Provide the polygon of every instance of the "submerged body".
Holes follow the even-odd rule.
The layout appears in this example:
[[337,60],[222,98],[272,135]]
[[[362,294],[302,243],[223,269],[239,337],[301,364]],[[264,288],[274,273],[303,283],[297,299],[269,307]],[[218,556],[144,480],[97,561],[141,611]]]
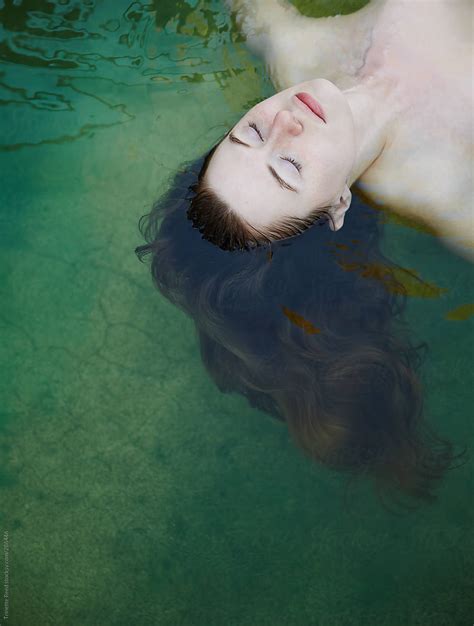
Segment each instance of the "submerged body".
[[251,9],[248,2],[233,2],[249,45],[264,57],[273,83],[280,91],[302,82],[324,77],[347,94],[362,86],[383,90],[383,104],[388,120],[387,139],[381,151],[353,181],[369,198],[402,214],[419,219],[429,225],[456,251],[469,258],[474,256],[473,199],[473,133],[472,30],[473,8],[470,0],[374,0],[354,14],[324,18],[306,18],[289,4],[272,0],[259,0]]

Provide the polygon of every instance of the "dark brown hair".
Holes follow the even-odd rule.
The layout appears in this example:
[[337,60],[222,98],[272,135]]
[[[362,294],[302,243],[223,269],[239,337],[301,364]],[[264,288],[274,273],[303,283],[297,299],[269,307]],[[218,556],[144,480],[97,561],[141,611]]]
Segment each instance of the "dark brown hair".
[[248,242],[230,217],[224,217],[222,226],[215,222],[221,209],[226,216],[226,206],[208,189],[199,197],[199,216],[205,223],[207,201],[214,226],[201,225],[207,237],[189,220],[207,161],[200,160],[179,172],[167,193],[140,222],[140,229],[147,243],[136,248],[139,259],[150,254],[153,281],[163,295],[193,318],[199,337],[202,360],[220,391],[244,394],[251,405],[285,422],[295,441],[310,458],[326,466],[347,473],[352,480],[363,475],[373,477],[378,495],[406,495],[415,500],[434,501],[433,488],[456,458],[452,444],[437,435],[423,417],[422,387],[417,374],[426,346],[413,344],[402,316],[405,303],[402,286],[396,279],[393,264],[381,254],[379,243],[382,232],[377,213],[354,198],[343,228],[334,233],[323,219],[294,237],[247,249],[224,250],[210,241]]

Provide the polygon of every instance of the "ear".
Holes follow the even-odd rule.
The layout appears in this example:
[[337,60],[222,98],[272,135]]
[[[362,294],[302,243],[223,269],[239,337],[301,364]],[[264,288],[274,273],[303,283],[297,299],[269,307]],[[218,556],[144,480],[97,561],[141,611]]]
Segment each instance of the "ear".
[[332,206],[329,211],[331,215],[334,222],[334,227],[330,220],[330,228],[335,231],[339,230],[343,225],[344,221],[344,217],[346,212],[350,206],[352,195],[350,190],[346,184],[342,193],[340,197],[339,202]]

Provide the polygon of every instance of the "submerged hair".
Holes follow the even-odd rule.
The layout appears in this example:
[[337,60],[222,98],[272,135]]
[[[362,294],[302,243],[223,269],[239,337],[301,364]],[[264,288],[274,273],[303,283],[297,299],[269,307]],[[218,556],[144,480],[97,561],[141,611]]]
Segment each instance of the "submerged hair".
[[[350,485],[360,476],[371,477],[380,498],[406,496],[419,501],[435,501],[434,488],[457,457],[452,443],[439,437],[424,418],[422,389],[418,373],[426,346],[412,344],[403,316],[407,296],[395,273],[396,266],[380,252],[381,225],[376,212],[354,198],[343,228],[334,233],[324,219],[294,237],[254,246],[219,199],[201,190],[197,215],[192,207],[210,155],[179,172],[168,191],[139,222],[146,243],[135,249],[140,260],[150,254],[153,281],[162,294],[193,318],[199,338],[202,361],[221,392],[236,392],[246,397],[251,405],[285,422],[295,442],[312,460],[348,475]],[[247,246],[230,252],[218,246],[225,241],[226,246],[243,241]],[[206,214],[213,222],[220,213],[224,225],[206,223]],[[192,220],[204,221],[200,229]]]

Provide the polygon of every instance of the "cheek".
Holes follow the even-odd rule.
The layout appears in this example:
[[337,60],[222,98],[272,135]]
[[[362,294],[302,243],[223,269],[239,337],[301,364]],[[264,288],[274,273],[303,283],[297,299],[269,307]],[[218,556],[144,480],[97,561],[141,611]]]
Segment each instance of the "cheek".
[[354,122],[351,114],[348,115],[344,125],[343,139],[348,150],[355,150],[356,137],[355,128]]
[[254,114],[267,121],[273,121],[275,116],[283,107],[282,100],[279,93],[277,95],[270,98],[258,104],[251,110],[249,114]]
[[315,166],[314,175],[311,181],[311,187],[316,193],[325,195],[329,193],[331,195],[337,191],[344,183],[347,177],[350,168],[350,164],[346,154],[339,154],[334,153],[328,154],[324,160],[319,159]]
[[352,126],[348,126],[344,128],[342,127],[334,135],[329,145],[327,145],[327,151],[326,153],[329,161],[337,163],[343,168],[351,165],[355,155],[355,134]]

